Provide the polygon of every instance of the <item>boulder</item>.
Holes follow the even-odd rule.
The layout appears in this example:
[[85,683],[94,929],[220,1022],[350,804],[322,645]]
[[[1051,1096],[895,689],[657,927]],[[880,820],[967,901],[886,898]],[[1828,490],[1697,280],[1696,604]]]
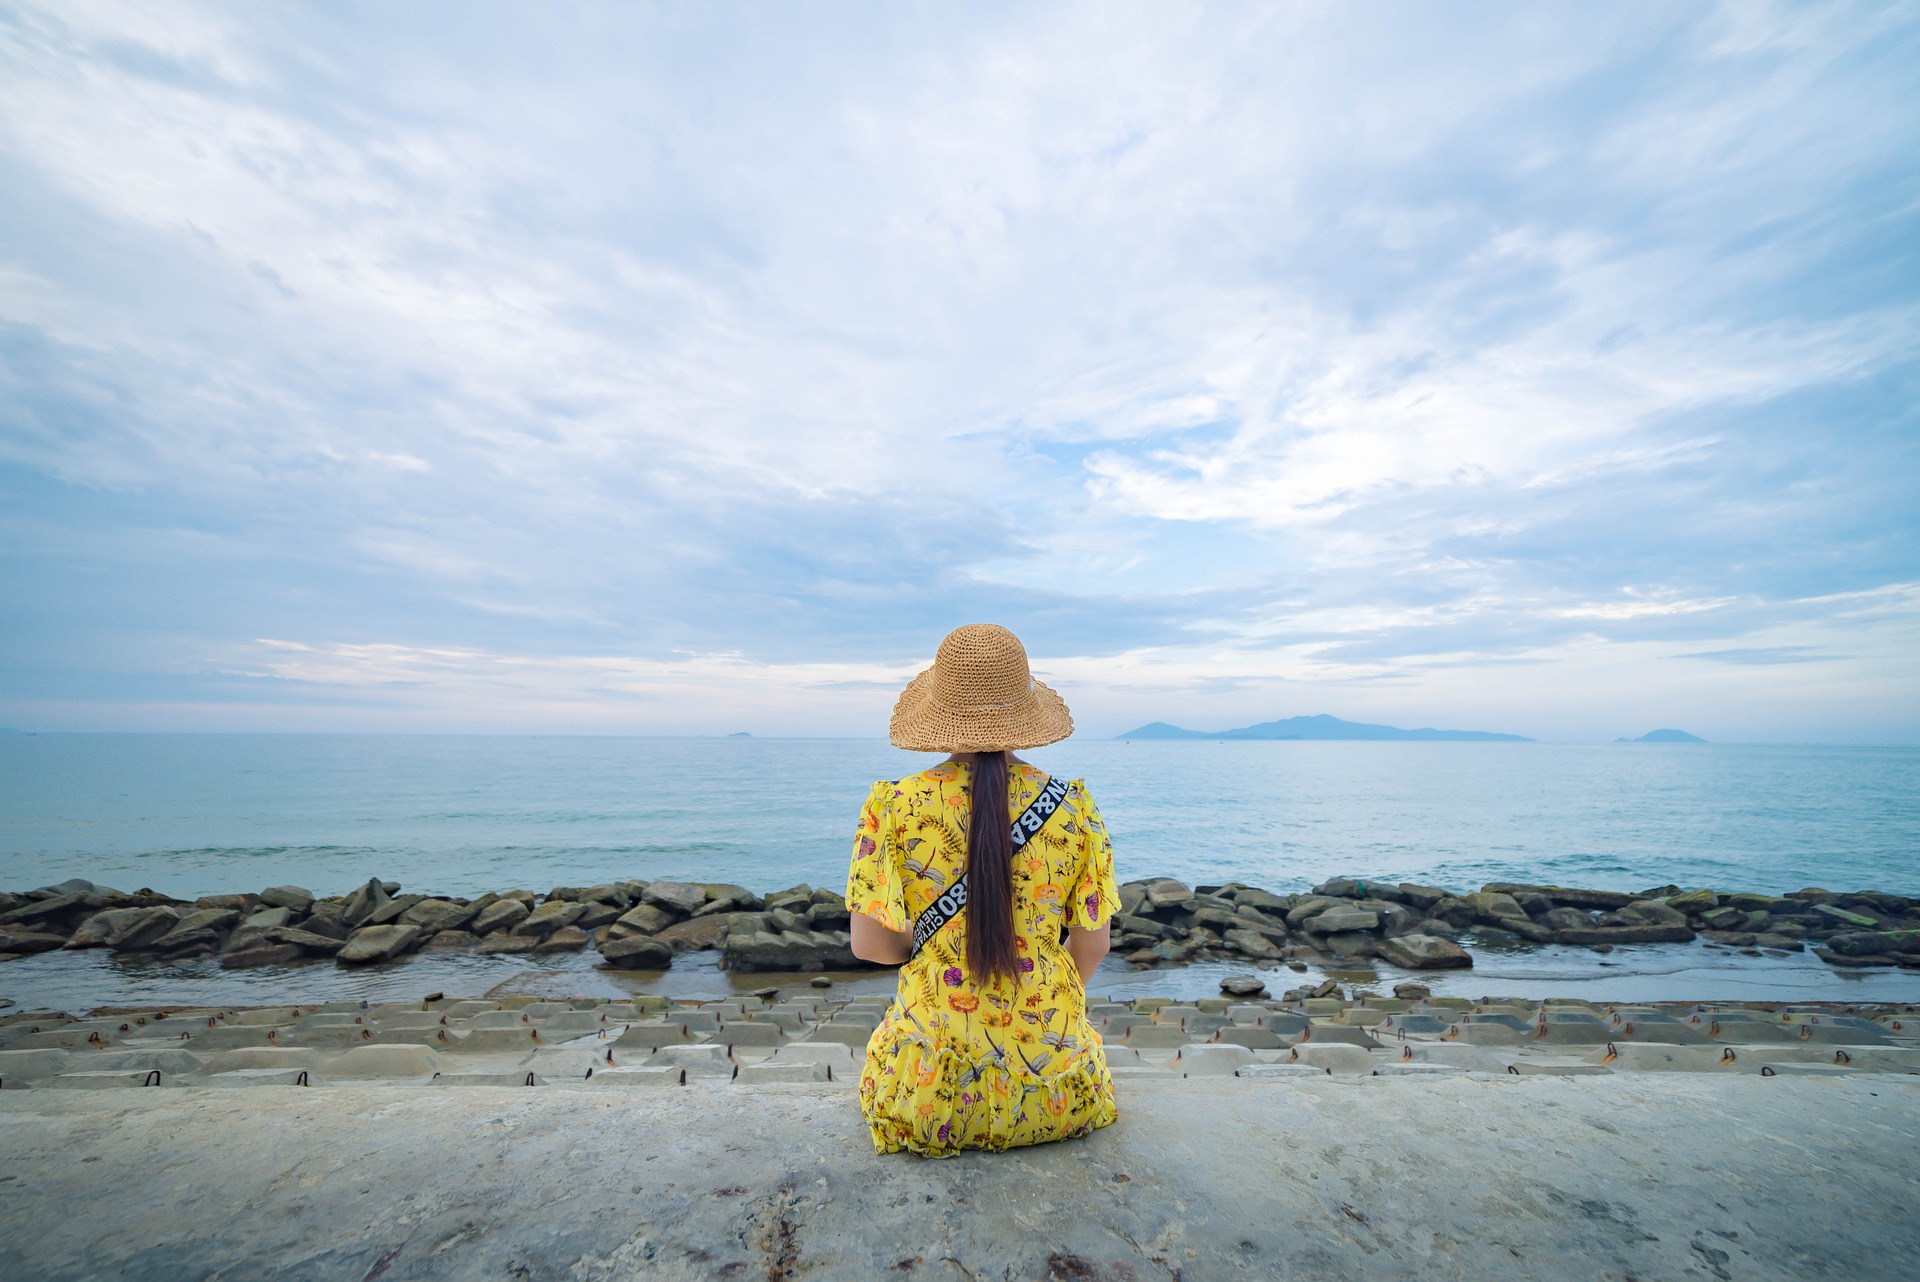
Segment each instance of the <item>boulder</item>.
[[580,900],[581,914],[573,921],[573,926],[584,931],[589,931],[612,924],[622,915],[622,906],[598,900]]
[[845,930],[850,928],[850,912],[843,903],[816,903],[807,911],[807,919],[812,930]]
[[365,925],[388,924],[397,922],[408,909],[426,900],[427,896],[416,894],[394,896],[374,910],[361,924]]
[[389,896],[384,883],[377,879],[370,879],[367,883],[354,891],[347,899],[342,908],[341,918],[349,927],[358,927],[368,921],[374,913],[389,902]]
[[774,892],[765,897],[765,909],[773,909],[777,908],[804,913],[811,902],[813,888],[805,882],[785,890]]
[[765,971],[840,970],[861,966],[851,951],[850,939],[842,932],[815,932],[806,934],[776,935],[760,931],[727,936],[723,948],[723,963],[730,970],[746,972]]
[[1330,935],[1337,933],[1373,931],[1380,924],[1379,914],[1352,907],[1337,907],[1325,910],[1313,916],[1307,923],[1307,930]]
[[0,926],[23,926],[48,920],[70,913],[79,913],[102,907],[98,897],[90,890],[63,894],[27,902],[0,915]]
[[618,917],[614,924],[617,934],[635,933],[653,935],[671,925],[679,919],[679,915],[655,904],[643,903]]
[[17,926],[7,929],[0,929],[0,955],[22,956],[52,951],[62,948],[67,942],[67,936],[34,930],[26,926]]
[[1689,942],[1693,937],[1692,930],[1683,923],[1677,924],[1630,926],[1593,926],[1581,929],[1555,931],[1555,940],[1563,944],[1606,945]]
[[1415,982],[1408,981],[1395,984],[1393,991],[1395,998],[1403,1000],[1414,1001],[1423,1000],[1431,996],[1431,990],[1428,985]]
[[1171,910],[1179,907],[1192,897],[1193,893],[1190,887],[1170,878],[1161,878],[1143,884],[1145,906],[1150,910]]
[[423,947],[423,951],[445,951],[474,949],[481,942],[480,937],[462,929],[438,931]]
[[1231,996],[1262,998],[1267,995],[1268,990],[1264,981],[1257,975],[1243,974],[1220,979],[1219,986],[1221,991]]
[[239,920],[240,912],[231,908],[209,908],[190,911],[181,916],[173,928],[150,945],[153,950],[167,953],[187,951],[200,945],[207,938],[217,939],[220,934]]
[[654,937],[679,952],[721,948],[730,935],[737,933],[749,934],[762,931],[764,922],[761,913],[742,912],[716,915],[691,919],[661,931]]
[[1666,897],[1665,901],[1668,906],[1684,914],[1700,913],[1718,906],[1719,900],[1715,893],[1706,889],[1694,889]]
[[498,931],[508,931],[529,916],[531,911],[530,906],[516,898],[503,897],[482,911],[469,925],[473,933],[486,937]]
[[601,943],[598,950],[607,965],[620,969],[643,970],[665,969],[671,966],[674,953],[672,946],[643,935]]
[[1633,901],[1637,896],[1624,893],[1571,888],[1554,885],[1515,883],[1489,883],[1482,887],[1484,891],[1505,893],[1516,897],[1524,893],[1535,893],[1543,896],[1557,905],[1596,910],[1612,910],[1620,908]]
[[239,925],[239,930],[258,931],[286,926],[290,924],[293,914],[288,907],[278,906],[259,910],[246,917]]
[[1485,890],[1467,895],[1464,901],[1478,919],[1497,921],[1516,918],[1525,919],[1526,914],[1514,896],[1502,892]]
[[427,935],[463,927],[483,910],[470,905],[461,905],[445,899],[427,898],[416,902],[404,910],[398,917],[400,924],[418,926]]
[[748,911],[760,911],[765,907],[763,899],[744,887],[723,883],[708,883],[701,886],[707,897],[706,902],[695,910],[694,915],[704,915],[721,912]]
[[107,946],[117,952],[132,952],[144,949],[170,931],[182,916],[182,910],[172,906],[157,906],[139,911],[139,915],[128,920],[107,940]]
[[1831,923],[1859,930],[1872,931],[1877,929],[1882,925],[1878,918],[1824,903],[1815,906],[1813,912],[1819,916],[1829,919]]
[[271,932],[272,942],[295,946],[307,955],[332,956],[341,950],[345,941],[302,928],[284,927]]
[[1308,920],[1326,911],[1350,906],[1342,900],[1325,896],[1313,896],[1299,902],[1285,914],[1285,919],[1288,925],[1296,929],[1302,928]]
[[1686,922],[1685,914],[1665,903],[1652,900],[1639,900],[1602,917],[1601,924],[1611,926],[1684,926]]
[[367,964],[388,961],[400,956],[420,940],[422,933],[419,927],[399,924],[386,924],[363,927],[353,933],[336,954],[336,961],[345,964]]
[[588,934],[576,926],[565,926],[544,937],[534,951],[540,953],[547,953],[567,951],[579,951],[585,948],[590,941]]
[[1745,925],[1748,914],[1730,906],[1723,905],[1703,912],[1701,918],[1703,925],[1712,930],[1721,931],[1732,931]]
[[294,912],[304,914],[310,910],[315,900],[315,896],[305,888],[289,885],[283,885],[268,888],[260,893],[260,903],[268,907],[279,907],[288,909]]
[[65,947],[78,949],[108,946],[121,931],[151,910],[147,908],[134,907],[103,910],[86,919],[66,942]]
[[706,890],[702,885],[691,883],[658,881],[649,884],[642,897],[644,902],[651,903],[684,915],[691,915],[703,906],[707,898]]
[[1325,948],[1337,958],[1349,958],[1371,956],[1376,941],[1370,933],[1360,930],[1330,933],[1324,937]]
[[1340,898],[1361,898],[1367,893],[1366,883],[1348,877],[1333,877],[1314,888],[1312,894]]
[[1278,959],[1282,953],[1267,937],[1255,931],[1241,928],[1232,928],[1224,932],[1224,941],[1241,955],[1258,960]]
[[535,909],[511,929],[514,934],[544,936],[569,925],[585,911],[579,903],[561,900],[551,900]]
[[1861,957],[1920,951],[1920,930],[1897,930],[1893,931],[1852,932],[1833,935],[1826,942],[1826,947],[1836,953],[1846,956]]
[[1409,969],[1469,968],[1473,965],[1470,954],[1453,942],[1432,935],[1412,934],[1377,941],[1375,951],[1378,957],[1394,965]]
[[1585,929],[1593,926],[1592,918],[1588,912],[1572,907],[1555,907],[1541,917],[1542,924],[1555,931]]
[[1377,886],[1372,889],[1378,897],[1394,899],[1423,913],[1428,913],[1441,901],[1451,897],[1450,892],[1443,889],[1412,883],[1399,883],[1396,887]]
[[1278,896],[1257,888],[1239,887],[1229,897],[1240,907],[1283,917],[1292,904],[1286,897]]

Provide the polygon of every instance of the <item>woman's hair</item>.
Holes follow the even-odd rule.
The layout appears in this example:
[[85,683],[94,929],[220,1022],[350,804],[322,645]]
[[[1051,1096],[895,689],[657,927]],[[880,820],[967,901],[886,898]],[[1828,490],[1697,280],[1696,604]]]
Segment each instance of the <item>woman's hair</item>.
[[1017,954],[1014,941],[1011,824],[1008,817],[1009,768],[1006,751],[973,753],[969,804],[967,923],[965,945],[967,966],[978,981],[988,982],[998,975],[1017,980]]

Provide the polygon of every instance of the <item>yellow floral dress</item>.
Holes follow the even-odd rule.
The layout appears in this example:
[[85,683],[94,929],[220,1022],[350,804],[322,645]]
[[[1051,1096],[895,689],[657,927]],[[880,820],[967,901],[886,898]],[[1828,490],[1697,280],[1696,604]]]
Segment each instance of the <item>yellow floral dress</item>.
[[[1084,784],[1076,780],[1041,832],[1013,853],[1014,913],[1018,976],[980,984],[966,969],[966,910],[955,917],[900,972],[896,999],[869,1041],[859,1097],[879,1154],[909,1149],[926,1156],[947,1156],[966,1148],[1002,1149],[1082,1136],[1115,1120],[1112,1084],[1101,1039],[1085,1020],[1085,990],[1063,940],[1065,926],[1098,929],[1119,904],[1109,837]],[[874,784],[860,818],[846,894],[848,906],[902,932],[966,869],[969,765],[949,762],[897,781]],[[1045,773],[1029,765],[1012,766],[1007,822],[1023,812],[1047,781]]]

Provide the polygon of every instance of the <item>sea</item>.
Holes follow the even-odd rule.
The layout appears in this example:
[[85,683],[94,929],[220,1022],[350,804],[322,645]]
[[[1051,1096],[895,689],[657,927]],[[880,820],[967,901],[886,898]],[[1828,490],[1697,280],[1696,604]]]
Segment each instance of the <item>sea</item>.
[[[643,878],[735,882],[758,890],[843,884],[855,817],[871,783],[927,767],[938,758],[900,752],[881,740],[531,736],[0,734],[0,888],[23,890],[77,877],[125,890],[148,887],[183,898],[294,883],[327,895],[380,876],[413,891],[460,895]],[[1083,779],[1108,823],[1121,880],[1166,875],[1194,884],[1242,881],[1285,894],[1338,874],[1470,889],[1494,880],[1634,891],[1670,884],[1777,893],[1808,886],[1920,894],[1920,748],[1253,741],[1073,741],[1023,754],[1047,771]],[[1852,1000],[1920,1000],[1920,979],[1909,972],[1837,973],[1810,957],[1752,960],[1697,945],[1621,950],[1603,966],[1589,950],[1483,948],[1475,970],[1440,983],[1521,995],[1536,990],[1650,1001],[1691,984],[1693,995]],[[372,974],[306,966],[296,978],[220,971],[209,963],[131,963],[93,952],[29,958],[0,965],[0,996],[63,1007],[149,1000],[234,1001],[412,990],[430,965],[452,966],[449,982],[513,984],[530,966],[525,958],[424,958]],[[697,961],[649,984],[684,996],[743,983]],[[1101,974],[1115,993],[1160,991],[1199,972],[1131,971],[1111,963]],[[615,984],[588,956],[557,964],[574,987]]]

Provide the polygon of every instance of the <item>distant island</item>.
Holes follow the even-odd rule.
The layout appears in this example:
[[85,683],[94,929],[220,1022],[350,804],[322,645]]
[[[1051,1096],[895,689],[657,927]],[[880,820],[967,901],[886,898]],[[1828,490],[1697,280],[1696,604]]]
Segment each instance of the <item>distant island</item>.
[[730,739],[749,739],[753,737],[749,732],[743,731],[733,732],[722,737]]
[[1709,742],[1701,738],[1681,730],[1668,728],[1655,730],[1637,738],[1618,738],[1616,743],[1666,743],[1703,744]]
[[1193,731],[1161,722],[1151,723],[1121,735],[1117,739],[1178,740],[1277,740],[1534,742],[1525,736],[1481,731],[1442,730],[1429,728],[1413,729],[1350,722],[1325,714],[1300,716],[1219,732]]

